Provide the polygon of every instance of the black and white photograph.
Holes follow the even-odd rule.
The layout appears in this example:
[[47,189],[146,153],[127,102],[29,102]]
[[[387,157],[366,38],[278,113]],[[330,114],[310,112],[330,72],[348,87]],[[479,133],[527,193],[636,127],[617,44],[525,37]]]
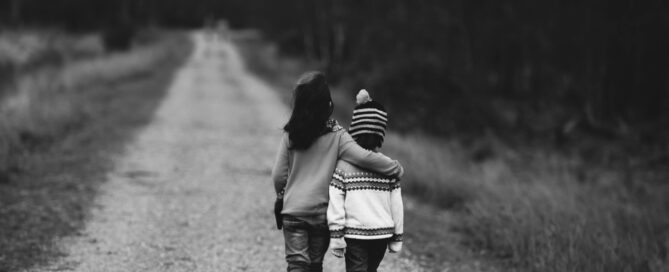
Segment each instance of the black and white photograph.
[[0,272],[504,272],[669,272],[669,1],[659,0],[0,0]]

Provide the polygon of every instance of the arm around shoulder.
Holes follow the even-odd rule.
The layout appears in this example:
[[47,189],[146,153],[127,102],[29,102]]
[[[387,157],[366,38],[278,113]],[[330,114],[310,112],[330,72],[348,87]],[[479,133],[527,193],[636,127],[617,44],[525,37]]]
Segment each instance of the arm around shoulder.
[[400,177],[403,175],[404,171],[401,165],[398,161],[391,159],[384,155],[367,150],[359,146],[347,132],[342,132],[339,147],[339,157],[343,160],[358,166],[387,176]]

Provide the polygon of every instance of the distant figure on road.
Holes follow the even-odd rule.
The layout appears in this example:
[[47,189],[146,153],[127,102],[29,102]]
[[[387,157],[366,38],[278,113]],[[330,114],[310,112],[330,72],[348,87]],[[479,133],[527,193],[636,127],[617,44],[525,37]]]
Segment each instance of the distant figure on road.
[[[385,254],[386,247],[392,253],[399,252],[402,247],[403,225],[403,205],[399,180],[360,168],[340,159],[337,164],[330,186],[329,193],[330,197],[327,215],[331,237],[330,245],[333,255],[340,258],[345,256],[346,272],[376,272]],[[366,90],[361,90],[357,96],[357,105],[354,109],[349,133],[361,147],[376,152],[383,144],[388,118],[384,107],[379,102],[373,101]]]
[[277,204],[275,208],[279,228],[283,227],[286,259],[288,266],[287,271],[322,271],[323,258],[327,251],[330,239],[326,216],[329,199],[329,185],[338,160],[342,160],[386,176],[399,177],[403,174],[403,168],[399,163],[383,155],[362,148],[353,139],[336,121],[330,119],[334,107],[325,75],[319,72],[308,72],[300,77],[294,90],[294,102],[291,116],[284,128],[283,136],[280,142],[278,152],[272,172],[272,176],[277,196]]

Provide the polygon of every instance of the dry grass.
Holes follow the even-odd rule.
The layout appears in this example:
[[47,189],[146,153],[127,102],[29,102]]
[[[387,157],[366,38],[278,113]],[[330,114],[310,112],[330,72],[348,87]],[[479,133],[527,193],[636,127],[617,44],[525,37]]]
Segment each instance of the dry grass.
[[[424,233],[409,234],[408,238],[424,247],[444,249],[451,252],[425,252],[421,249],[414,250],[434,259],[451,258],[440,254],[458,255],[452,246],[434,245],[434,240],[454,241],[452,229],[465,236],[466,246],[502,263],[508,271],[582,271],[586,272],[609,271],[669,271],[667,251],[669,240],[669,186],[666,182],[667,173],[636,168],[629,165],[604,165],[591,163],[577,155],[562,154],[549,150],[520,150],[509,148],[491,135],[467,141],[460,139],[446,140],[418,133],[401,135],[390,132],[381,151],[401,160],[406,170],[402,189],[414,198],[452,212],[445,213],[443,220],[435,219],[433,223],[420,219],[422,215],[408,214],[408,218],[413,218],[431,226],[415,226],[411,229]],[[278,60],[274,49],[266,42],[254,40],[236,41],[241,46],[249,68],[278,87],[285,101],[289,102],[293,82],[301,72],[309,69],[312,65],[294,66],[295,59],[285,58]],[[332,94],[336,104],[335,117],[345,125],[350,120],[353,98],[350,92],[335,89]]]
[[285,103],[290,103],[292,96],[292,91],[295,83],[299,75],[304,72],[310,70],[318,70],[319,64],[315,62],[311,62],[301,59],[279,57],[278,46],[263,39],[261,33],[251,30],[241,30],[233,33],[231,38],[232,42],[236,44],[241,54],[245,60],[245,65],[247,69],[268,81],[280,91],[280,96]]
[[104,48],[101,41],[100,35],[93,33],[89,34],[73,35],[54,30],[20,29],[22,30],[6,30],[0,29],[0,95],[14,90],[10,86],[16,78],[22,75],[49,68],[59,67],[83,59],[98,57],[104,54]]
[[94,115],[96,105],[88,104],[91,94],[88,90],[95,85],[114,84],[133,77],[140,78],[149,76],[160,63],[168,59],[173,50],[170,43],[165,42],[151,46],[143,47],[128,53],[111,55],[74,62],[62,67],[37,71],[17,78],[10,95],[0,102],[0,150],[5,150],[0,155],[0,170],[5,170],[14,167],[9,160],[27,148],[32,148],[40,142],[49,141],[59,137],[64,133],[81,125]]
[[473,147],[465,147],[460,144],[418,135],[403,136],[391,135],[384,149],[392,156],[401,158],[407,169],[404,186],[409,193],[432,203],[461,211],[463,220],[456,228],[468,235],[474,248],[490,250],[493,256],[503,260],[513,269],[530,271],[667,271],[667,249],[669,218],[668,203],[664,196],[669,192],[667,184],[652,184],[651,180],[638,180],[634,169],[613,169],[609,167],[596,168],[579,159],[538,151],[530,155],[511,151],[496,144]]
[[58,69],[41,69],[17,78],[12,94],[0,102],[0,218],[0,271],[16,271],[48,260],[59,253],[54,238],[74,234],[82,225],[90,207],[97,188],[111,164],[111,158],[120,151],[123,144],[137,128],[148,122],[171,80],[172,74],[185,58],[190,50],[190,44],[182,33],[165,33],[156,42],[142,46],[126,53],[102,56],[71,62]]
[[0,30],[0,62],[4,63],[8,63],[14,66],[24,66],[34,63],[43,63],[46,56],[51,55],[59,55],[59,58],[69,60],[101,55],[105,51],[100,39],[100,35],[96,34],[73,35],[54,30],[28,29],[22,29],[20,30]]

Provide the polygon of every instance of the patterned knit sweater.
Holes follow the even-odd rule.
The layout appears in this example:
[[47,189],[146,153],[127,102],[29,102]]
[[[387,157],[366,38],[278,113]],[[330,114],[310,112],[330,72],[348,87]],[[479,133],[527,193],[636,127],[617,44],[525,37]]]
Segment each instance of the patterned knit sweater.
[[365,240],[391,238],[395,242],[401,242],[403,231],[403,205],[399,180],[364,170],[344,161],[339,160],[337,164],[330,186],[329,193],[330,197],[327,214],[329,229],[331,233],[331,238],[336,239],[342,237]]
[[328,204],[329,184],[338,161],[346,161],[388,175],[401,176],[404,171],[398,162],[380,154],[364,149],[358,145],[344,129],[333,121],[328,123],[329,132],[321,136],[306,150],[291,150],[288,133],[283,133],[272,172],[272,177],[277,197],[283,195],[283,207],[282,214],[301,217],[325,215]]

